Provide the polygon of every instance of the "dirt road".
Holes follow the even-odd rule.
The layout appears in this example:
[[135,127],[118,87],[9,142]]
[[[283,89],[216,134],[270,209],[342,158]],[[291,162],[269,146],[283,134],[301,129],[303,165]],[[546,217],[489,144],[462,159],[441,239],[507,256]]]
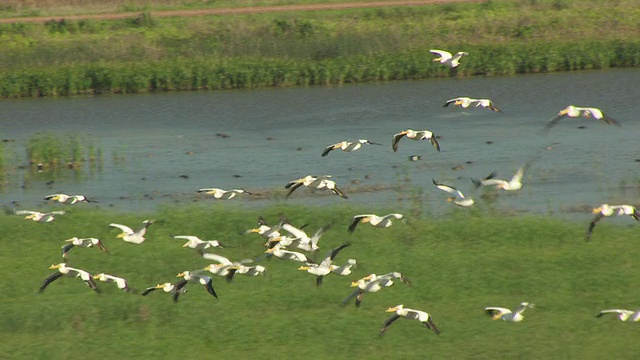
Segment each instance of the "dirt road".
[[[389,7],[396,6],[423,6],[436,4],[472,2],[482,2],[486,0],[419,0],[415,1],[399,1],[365,2],[326,4],[288,5],[276,6],[269,6],[226,8],[190,10],[164,11],[151,11],[150,14],[155,17],[188,16],[219,15],[240,14],[268,12],[285,12],[304,11],[333,10],[355,8]],[[0,19],[0,23],[19,23],[32,22],[39,23],[55,20],[79,20],[86,19],[105,20],[129,18],[137,16],[141,12],[130,12],[126,13],[99,14],[64,16],[28,17]]]

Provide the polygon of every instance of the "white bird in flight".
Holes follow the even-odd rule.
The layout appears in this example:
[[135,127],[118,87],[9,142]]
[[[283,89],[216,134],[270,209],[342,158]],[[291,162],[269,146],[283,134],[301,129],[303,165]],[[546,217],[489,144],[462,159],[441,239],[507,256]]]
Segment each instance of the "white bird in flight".
[[474,205],[475,203],[474,199],[470,198],[464,196],[464,194],[454,187],[440,183],[433,179],[432,180],[433,184],[439,189],[456,196],[452,198],[450,197],[446,200],[452,202],[456,205],[463,207],[469,207]]
[[142,227],[138,230],[134,232],[131,228],[125,225],[114,223],[108,225],[112,227],[118,228],[123,232],[119,234],[118,233],[117,238],[122,238],[126,242],[136,244],[140,244],[146,240],[145,235],[148,228],[153,222],[153,220],[145,220]]
[[597,316],[597,317],[601,317],[607,314],[614,313],[619,315],[617,316],[620,321],[629,321],[636,322],[640,321],[640,310],[638,311],[627,310],[621,309],[605,309],[607,310],[602,310]]
[[99,273],[101,274],[94,275],[93,278],[100,281],[107,282],[107,283],[112,282],[116,284],[118,288],[126,292],[131,292],[131,289],[129,288],[127,280],[121,277],[119,277],[112,275],[104,273]]
[[442,50],[432,49],[429,51],[433,54],[439,56],[432,61],[434,62],[440,62],[440,63],[453,68],[457,67],[462,56],[469,56],[468,52],[457,52],[454,56],[449,52]]
[[471,106],[487,108],[495,112],[501,112],[501,110],[494,106],[492,101],[489,99],[475,99],[467,97],[457,97],[459,98],[454,98],[447,101],[443,106],[448,107],[449,105],[460,106],[463,108],[467,108]]
[[353,233],[359,223],[368,223],[375,227],[385,228],[389,227],[393,224],[392,220],[395,219],[406,222],[403,214],[396,213],[392,213],[383,216],[379,216],[374,214],[367,214],[355,215],[352,219],[352,221],[348,228],[349,233]]
[[36,211],[24,210],[18,210],[14,212],[17,215],[28,215],[23,219],[31,220],[37,222],[43,222],[47,223],[55,220],[55,215],[61,215],[65,214],[65,211],[53,211],[44,213]]
[[173,238],[178,239],[183,239],[188,241],[181,247],[186,247],[197,250],[202,255],[206,249],[219,247],[221,248],[225,247],[217,240],[203,240],[196,236],[188,235],[169,235]]
[[247,191],[241,189],[237,189],[225,190],[217,188],[202,188],[197,191],[199,193],[204,193],[208,195],[213,195],[214,199],[226,200],[231,199],[235,197],[240,194],[255,195]]
[[598,108],[592,107],[581,107],[570,105],[560,111],[555,118],[551,119],[547,124],[545,128],[548,130],[554,126],[565,116],[572,118],[583,117],[589,119],[593,119],[605,122],[606,124],[620,126],[620,124],[615,120],[611,118],[606,116],[603,111]]
[[100,239],[94,238],[80,238],[75,237],[65,240],[66,244],[62,246],[61,251],[62,249],[62,258],[66,259],[69,251],[74,247],[90,248],[91,247],[96,246],[104,252],[108,253],[107,249],[102,243]]
[[489,306],[484,308],[485,312],[492,317],[493,320],[500,320],[511,322],[518,322],[522,321],[525,317],[521,314],[528,308],[533,308],[535,304],[531,304],[527,302],[522,302],[518,308],[513,312],[509,309],[500,307],[493,307]]
[[47,200],[56,201],[60,203],[71,204],[75,204],[79,202],[95,203],[99,202],[94,200],[89,200],[86,196],[82,195],[77,195],[57,194],[53,194],[45,197],[44,199]]
[[630,216],[637,221],[640,221],[640,214],[634,206],[628,205],[615,205],[603,204],[598,207],[593,209],[591,213],[596,214],[595,218],[591,221],[588,229],[586,235],[586,240],[589,241],[594,228],[596,225],[602,218],[607,217],[614,215],[622,216],[626,215]]
[[322,157],[327,156],[332,150],[340,149],[346,152],[351,152],[360,149],[364,144],[377,145],[382,145],[382,144],[370,141],[366,139],[360,139],[356,141],[342,141],[338,143],[331,145],[327,146],[322,153]]
[[495,185],[497,189],[501,189],[507,191],[513,191],[518,190],[522,188],[522,178],[528,168],[527,163],[519,168],[510,180],[495,179],[496,174],[494,171],[482,180],[471,179],[474,184],[476,188],[482,186],[488,186]]
[[318,176],[307,175],[305,177],[290,181],[285,185],[285,189],[289,189],[289,190],[286,196],[290,196],[295,190],[303,186],[311,188],[320,189],[326,188],[336,195],[341,197],[347,199],[347,197],[337,186],[336,182],[329,179],[333,176],[328,175]]
[[399,146],[399,141],[404,137],[414,140],[429,140],[434,147],[440,152],[440,146],[436,138],[435,134],[428,130],[422,130],[418,131],[411,129],[407,129],[398,133],[393,136],[392,145],[393,151],[396,152]]
[[433,331],[437,334],[440,334],[440,332],[433,322],[431,315],[423,311],[406,308],[401,304],[394,307],[386,309],[386,312],[393,312],[395,313],[384,322],[383,326],[380,331],[381,337],[385,333],[390,325],[398,319],[402,317],[412,320],[417,320],[423,324],[427,328]]

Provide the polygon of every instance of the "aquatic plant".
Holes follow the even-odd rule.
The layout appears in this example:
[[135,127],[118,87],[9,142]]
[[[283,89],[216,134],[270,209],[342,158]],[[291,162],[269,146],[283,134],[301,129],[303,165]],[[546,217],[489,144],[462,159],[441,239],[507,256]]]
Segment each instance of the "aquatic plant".
[[38,133],[29,139],[26,148],[29,163],[40,170],[47,168],[51,169],[63,166],[70,168],[76,168],[81,166],[86,160],[91,159],[97,160],[96,155],[102,151],[96,149],[97,146],[88,139],[84,138],[77,134],[64,134],[60,135],[52,133]]

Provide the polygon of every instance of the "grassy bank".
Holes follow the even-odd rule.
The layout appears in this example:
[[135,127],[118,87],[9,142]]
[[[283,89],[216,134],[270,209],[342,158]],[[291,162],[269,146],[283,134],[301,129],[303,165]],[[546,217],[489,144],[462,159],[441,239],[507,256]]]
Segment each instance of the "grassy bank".
[[[43,24],[1,24],[0,29],[3,51],[0,55],[0,97],[49,96],[91,93],[125,93],[163,90],[210,89],[308,85],[485,74],[491,75],[639,66],[640,62],[640,43],[638,39],[640,11],[633,1],[602,2],[565,0],[561,1],[493,1],[477,4],[456,4],[408,7],[181,18],[155,18],[147,13],[127,20],[102,21],[94,20],[54,21]],[[467,51],[472,55],[465,58],[455,74],[431,61],[430,47]]]
[[[443,219],[409,219],[410,225],[398,223],[387,229],[376,229],[362,223],[350,237],[346,231],[351,215],[370,210],[340,207],[331,212],[316,208],[279,207],[249,211],[231,203],[215,203],[205,206],[165,209],[153,214],[125,214],[83,206],[64,207],[70,211],[50,224],[33,223],[16,216],[0,216],[1,226],[14,230],[1,236],[0,268],[4,274],[18,273],[20,277],[1,283],[2,305],[0,353],[10,358],[86,358],[86,353],[100,353],[101,358],[196,358],[205,353],[228,358],[271,358],[285,354],[287,358],[378,358],[473,358],[477,359],[520,358],[633,358],[633,325],[595,316],[601,309],[612,307],[637,307],[637,295],[628,287],[639,279],[635,264],[639,252],[631,245],[638,230],[627,222],[604,221],[596,228],[591,244],[582,240],[586,224],[567,223],[549,218],[484,216],[456,210]],[[261,214],[274,223],[281,211],[286,213],[294,224],[308,223],[310,232],[328,223],[335,224],[320,241],[321,253],[348,240],[353,244],[336,257],[337,264],[354,257],[361,264],[350,277],[329,276],[318,290],[312,276],[296,269],[298,264],[275,260],[261,260],[268,270],[265,277],[250,278],[237,276],[231,284],[214,277],[219,300],[214,299],[201,288],[192,284],[176,305],[165,293],[153,293],[146,297],[122,293],[110,284],[99,283],[104,292],[98,296],[75,279],[61,279],[51,284],[43,294],[36,293],[51,264],[59,262],[61,241],[73,236],[101,238],[112,254],[106,255],[95,249],[72,249],[68,263],[95,273],[104,271],[129,278],[131,287],[140,289],[174,279],[178,272],[200,268],[208,263],[168,235],[186,233],[219,240],[233,247],[217,251],[231,259],[256,258],[263,250],[258,234],[243,234]],[[339,304],[351,291],[349,282],[372,272],[381,273],[399,270],[412,280],[413,286],[400,284],[366,296],[360,309]],[[382,339],[377,332],[388,315],[383,309],[400,303],[430,312],[442,332],[439,337],[413,322],[400,319]],[[537,304],[525,313],[525,321],[518,324],[491,321],[481,310],[486,305],[513,307],[523,300]],[[107,226],[109,222],[138,225],[146,218],[155,218],[144,244],[137,246],[114,239],[118,231]]]

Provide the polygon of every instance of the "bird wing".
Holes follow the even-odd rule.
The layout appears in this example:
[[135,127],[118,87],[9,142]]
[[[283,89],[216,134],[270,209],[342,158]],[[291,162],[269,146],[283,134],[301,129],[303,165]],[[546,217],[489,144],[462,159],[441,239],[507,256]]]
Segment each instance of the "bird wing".
[[284,187],[289,189],[288,194],[287,192],[286,197],[290,196],[294,191],[303,185],[304,184],[300,181],[294,181],[290,182]]
[[145,289],[141,294],[142,296],[146,296],[147,295],[151,292],[157,290],[157,288],[155,287],[149,287]]
[[520,167],[514,175],[511,180],[511,182],[521,182],[522,178],[523,177],[526,170],[527,165],[524,165]]
[[40,292],[44,291],[47,286],[52,282],[58,279],[64,275],[61,272],[57,271],[50,275],[44,280],[43,284],[39,289]]
[[406,131],[402,131],[402,132],[395,134],[392,141],[392,147],[394,152],[396,152],[397,151],[399,146],[398,144],[401,139],[406,135]]
[[324,157],[328,155],[330,151],[334,150],[341,146],[341,143],[335,143],[337,144],[333,144],[326,147],[322,153],[322,155],[320,156]]
[[188,281],[184,279],[182,279],[174,285],[174,291],[173,298],[174,302],[177,302],[178,300],[179,295],[183,292],[184,287],[187,285]]
[[439,55],[441,57],[446,60],[452,58],[452,54],[446,51],[434,49],[428,50],[433,54]]
[[441,149],[440,148],[439,142],[437,140],[435,134],[431,134],[433,135],[429,138],[429,140],[433,146],[437,149],[437,150],[439,153]]
[[372,215],[357,215],[352,218],[352,221],[348,228],[349,233],[353,233],[354,232],[356,227],[361,221],[364,218],[371,216]]
[[350,243],[345,243],[333,249],[328,257],[331,261],[333,261],[339,252],[350,245]]
[[400,318],[401,316],[396,313],[391,316],[384,322],[383,326],[380,331],[380,335],[384,335],[384,334],[389,326],[394,322]]
[[196,236],[186,235],[171,235],[169,236],[175,239],[184,239],[190,241],[195,241],[202,240]]
[[437,328],[433,322],[432,318],[429,314],[428,317],[428,318],[426,322],[425,321],[425,326],[436,333],[436,334],[440,334],[440,330]]
[[545,130],[548,131],[558,123],[564,116],[565,115],[559,115],[549,120],[545,126]]
[[595,317],[601,317],[606,314],[612,313],[621,314],[626,314],[631,315],[629,314],[635,313],[633,311],[621,309],[606,309],[606,310],[599,311],[601,312]]
[[18,210],[14,212],[16,213],[14,214],[19,215],[23,215],[27,214],[31,215],[35,214],[39,214],[40,213],[36,211],[22,210]]
[[213,287],[211,278],[209,278],[205,286],[208,292],[217,299],[218,299],[218,296],[215,291]]
[[[343,306],[347,304],[351,299],[362,294],[364,292],[359,288],[355,289],[350,295],[343,300],[342,303]],[[357,302],[358,304],[358,301]]]
[[118,228],[123,232],[127,234],[134,234],[134,231],[129,227],[125,225],[113,223],[110,223],[109,226],[113,227]]
[[348,197],[344,194],[345,193],[336,186],[334,186],[334,187],[330,189],[334,194],[341,197],[341,198],[348,199]]
[[597,223],[598,222],[603,218],[605,217],[604,214],[600,213],[598,213],[593,219],[590,223],[586,234],[586,241],[589,241],[592,233]]
[[223,265],[230,266],[234,263],[227,258],[217,254],[209,253],[205,253],[201,256],[205,259],[215,261]]
[[447,100],[445,104],[444,103],[443,107],[447,107],[452,104],[461,99],[462,98],[455,98]]

